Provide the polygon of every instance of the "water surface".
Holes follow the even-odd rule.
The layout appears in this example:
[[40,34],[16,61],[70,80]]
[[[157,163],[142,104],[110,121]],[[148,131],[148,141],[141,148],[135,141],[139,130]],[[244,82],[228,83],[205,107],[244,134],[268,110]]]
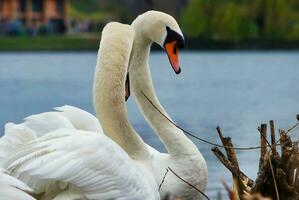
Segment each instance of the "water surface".
[[[150,64],[156,91],[161,102],[172,118],[181,126],[199,136],[214,142],[220,143],[215,129],[217,125],[221,126],[224,134],[232,137],[235,146],[256,146],[259,142],[259,135],[256,129],[259,124],[273,118],[279,128],[286,129],[295,123],[295,117],[299,112],[299,52],[182,52],[181,57],[182,72],[179,76],[175,75],[168,62],[167,56],[163,53],[156,52],[151,55]],[[93,113],[91,92],[94,68],[96,61],[96,52],[92,53],[0,53],[0,132],[3,132],[4,124],[10,121],[19,122],[25,117],[31,114],[48,111],[53,107],[69,104],[79,107]],[[223,190],[220,180],[224,179],[229,182],[231,178],[228,172],[215,158],[211,151],[211,146],[194,140],[206,159],[209,167],[209,184],[207,193],[213,200],[218,191]],[[142,136],[146,142],[158,149],[164,151],[164,149],[156,136],[143,119],[131,98],[128,103],[129,116],[133,125]],[[247,152],[237,152],[242,170],[252,178],[256,176],[259,154],[259,150]],[[294,137],[298,137],[298,129],[293,132]]]

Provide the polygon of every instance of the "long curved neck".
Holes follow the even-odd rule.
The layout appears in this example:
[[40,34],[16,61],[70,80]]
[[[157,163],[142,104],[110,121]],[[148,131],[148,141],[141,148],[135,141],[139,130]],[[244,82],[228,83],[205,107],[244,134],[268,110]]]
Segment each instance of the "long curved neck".
[[[127,111],[125,105],[125,80],[130,53],[130,49],[126,49],[133,47],[127,44],[123,46],[127,48],[125,49],[119,47],[115,48],[116,45],[110,42],[109,44],[99,49],[97,64],[95,74],[93,93],[94,97],[94,105],[97,117],[102,125],[105,134],[121,146],[123,150],[127,152],[132,158],[140,160],[145,159],[149,155],[145,145],[139,135],[134,130],[130,124],[127,117]],[[118,45],[124,41],[117,40]]]
[[160,113],[153,106],[144,96],[144,93],[159,110],[171,120],[171,119],[166,112],[160,103],[156,95],[153,85],[149,68],[148,61],[150,50],[151,42],[146,40],[142,39],[143,35],[136,33],[136,34],[131,57],[129,70],[130,78],[131,90],[143,115],[147,121],[151,126],[164,144],[167,150],[172,157],[184,157],[187,155],[193,154],[195,155],[199,152],[197,148],[190,139],[186,137],[182,131],[177,128],[172,124]]

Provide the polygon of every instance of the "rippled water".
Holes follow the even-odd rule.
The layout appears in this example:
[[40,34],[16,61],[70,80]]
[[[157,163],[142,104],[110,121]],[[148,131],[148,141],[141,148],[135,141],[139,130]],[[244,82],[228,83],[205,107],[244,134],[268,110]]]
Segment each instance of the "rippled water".
[[[232,137],[235,146],[256,146],[259,142],[259,135],[256,129],[259,123],[274,119],[278,127],[286,129],[295,123],[295,117],[299,112],[299,52],[182,52],[181,57],[182,73],[178,76],[173,73],[165,54],[156,52],[151,55],[150,63],[153,78],[158,97],[172,118],[181,126],[199,136],[214,142],[220,143],[215,129],[217,125],[221,126],[224,134]],[[25,117],[31,114],[48,111],[53,107],[69,104],[80,107],[93,113],[91,93],[94,67],[96,60],[96,53],[0,53],[0,129],[2,133],[5,122],[19,122]],[[211,146],[194,140],[206,159],[209,167],[209,184],[207,193],[213,200],[219,190],[225,196],[220,180],[224,179],[230,181],[230,175],[226,169],[222,167],[211,152]],[[132,99],[128,103],[129,116],[135,128],[149,144],[163,151],[162,145],[139,113]],[[256,176],[259,154],[259,150],[247,152],[237,152],[242,170],[252,178]],[[293,137],[298,137],[298,129],[293,132]]]

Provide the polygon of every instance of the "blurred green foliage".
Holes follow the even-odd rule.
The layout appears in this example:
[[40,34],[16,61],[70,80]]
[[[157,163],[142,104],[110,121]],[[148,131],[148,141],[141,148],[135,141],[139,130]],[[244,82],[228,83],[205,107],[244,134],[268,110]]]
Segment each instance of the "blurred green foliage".
[[103,12],[99,12],[100,8],[100,7],[95,1],[89,0],[81,1],[83,0],[72,0],[70,4],[68,4],[68,16],[79,20],[85,20],[100,21],[104,19],[106,17],[107,13]]
[[[188,38],[186,47],[197,49],[270,49],[299,49],[299,0],[173,0],[169,1],[155,0],[70,0],[68,4],[68,17],[77,23],[73,32],[76,36],[69,35],[63,36],[50,35],[50,37],[43,37],[31,38],[25,37],[25,31],[21,29],[16,34],[21,38],[0,38],[1,45],[0,50],[62,50],[74,49],[77,50],[93,50],[98,48],[98,32],[108,21],[119,21],[125,23],[130,23],[140,14],[150,9],[163,11],[171,14],[178,20],[187,39]],[[80,22],[84,25],[91,24],[87,36],[84,31],[80,32]],[[46,27],[44,27],[43,32],[47,32]]]
[[121,20],[122,21],[127,20],[129,11],[124,8],[119,4],[110,0],[111,1],[103,1],[103,2],[95,0],[71,0],[69,5],[68,3],[68,16],[79,20],[90,20],[96,22],[104,22],[116,20],[117,21]]
[[[279,40],[283,41],[288,40],[299,40],[299,0],[188,0],[186,4],[178,8],[178,12],[177,17],[187,37],[197,39],[219,41],[227,41],[237,43],[248,40]],[[126,23],[130,23],[142,9],[136,12],[132,10],[134,3],[136,8],[141,8],[145,1],[125,0],[126,1],[114,0],[105,1],[101,0],[72,0],[69,9],[69,16],[81,20],[91,20],[104,23],[115,20]],[[159,2],[155,1],[156,7],[143,6],[145,10],[151,9],[155,9],[159,10]],[[177,4],[180,0],[176,0],[171,3]]]
[[0,37],[0,51],[53,51],[51,50],[58,51],[74,51],[97,50],[100,38],[97,36],[88,37],[62,36],[52,36],[44,37],[40,36],[36,37],[30,37],[23,36],[19,37]]
[[185,33],[188,37],[206,39],[210,40],[229,41],[237,42],[250,39],[267,39],[271,40],[275,39],[282,40],[299,40],[299,0],[190,0],[186,7],[182,9],[180,16],[180,21]]

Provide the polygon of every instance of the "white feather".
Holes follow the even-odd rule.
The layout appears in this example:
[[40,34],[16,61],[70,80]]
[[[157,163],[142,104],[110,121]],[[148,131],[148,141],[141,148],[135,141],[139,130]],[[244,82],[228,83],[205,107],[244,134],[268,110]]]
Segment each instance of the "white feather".
[[[8,162],[5,167],[15,176],[21,179],[26,175],[35,179],[37,183],[42,180],[56,180],[60,182],[66,182],[80,189],[82,194],[89,199],[152,199],[154,194],[148,189],[148,186],[143,184],[148,181],[148,176],[144,176],[149,172],[142,168],[133,160],[115,143],[105,136],[94,132],[74,130],[61,129],[48,134],[37,139],[33,142],[14,152],[14,155],[19,155],[13,158],[14,162]],[[39,149],[37,154],[34,149]],[[52,154],[56,157],[50,156]],[[61,134],[63,137],[58,136]]]
[[12,177],[5,173],[3,169],[0,169],[0,199],[15,200],[33,200],[35,199],[25,192],[32,192],[32,191],[27,185],[13,177]]
[[99,132],[101,133],[102,132],[102,128],[97,118],[93,115],[81,109],[68,105],[67,105],[60,107],[56,107],[55,110],[60,111],[60,115],[61,114],[69,120],[75,128],[79,130],[83,130]]

